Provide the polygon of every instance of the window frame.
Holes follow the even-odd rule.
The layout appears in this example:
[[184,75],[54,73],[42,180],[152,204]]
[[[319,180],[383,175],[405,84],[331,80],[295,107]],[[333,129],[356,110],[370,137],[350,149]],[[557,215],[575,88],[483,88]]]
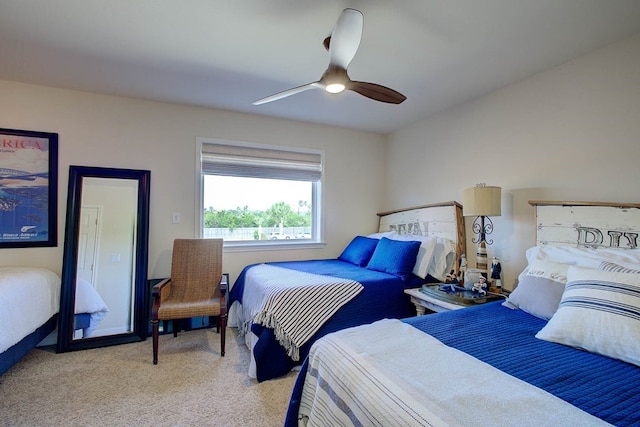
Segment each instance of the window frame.
[[322,165],[319,182],[312,182],[312,239],[264,240],[230,241],[224,241],[224,248],[228,251],[282,250],[287,249],[319,248],[327,246],[324,241],[323,204],[324,197],[322,189],[324,180],[324,170],[325,154],[323,150],[255,143],[204,137],[197,137],[195,153],[196,173],[196,198],[195,235],[203,239],[204,188],[204,175],[202,165],[202,150],[204,144],[221,144],[233,146],[283,151],[295,153],[308,153],[320,155]]

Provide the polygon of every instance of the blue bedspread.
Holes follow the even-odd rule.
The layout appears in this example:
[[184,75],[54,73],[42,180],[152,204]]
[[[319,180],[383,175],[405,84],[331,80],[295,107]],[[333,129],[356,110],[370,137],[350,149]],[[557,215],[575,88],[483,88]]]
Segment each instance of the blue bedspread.
[[[300,348],[300,360],[304,360],[308,354],[310,347],[316,340],[330,332],[375,321],[384,318],[404,318],[415,314],[415,309],[403,289],[420,287],[426,281],[413,275],[408,281],[403,281],[396,276],[364,268],[336,259],[315,260],[268,263],[273,265],[316,274],[321,274],[355,280],[364,285],[364,290],[335,314],[318,331],[307,343]],[[273,330],[258,324],[254,324],[251,331],[260,338],[252,351],[256,362],[257,378],[259,382],[279,377],[287,373],[300,362],[293,361],[276,339]],[[244,290],[244,278],[247,271],[252,266],[247,266],[242,271],[229,294],[229,307],[235,300],[241,303]]]
[[[522,312],[508,309],[496,302],[460,310],[409,318],[405,322],[436,337],[445,344],[459,349],[518,378],[547,391],[585,411],[617,426],[640,425],[640,395],[638,387],[640,383],[640,367],[558,344],[536,339],[535,334],[545,325],[545,321]],[[285,424],[291,426],[297,425],[297,414],[300,395],[305,374],[306,363],[295,384]],[[423,372],[428,376],[428,367]]]

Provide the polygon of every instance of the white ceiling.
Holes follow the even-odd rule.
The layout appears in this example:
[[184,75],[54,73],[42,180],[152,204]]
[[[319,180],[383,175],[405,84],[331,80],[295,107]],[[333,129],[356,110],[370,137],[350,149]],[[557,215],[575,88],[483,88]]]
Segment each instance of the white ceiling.
[[[0,0],[0,79],[209,107],[328,124],[386,134],[447,108],[482,95],[613,42],[640,32],[640,0],[334,0]],[[404,104],[392,105],[370,100],[352,92],[332,96],[316,89],[256,107],[251,102],[289,88],[318,80],[328,65],[328,54],[322,45],[344,7],[353,7],[364,13],[364,30],[360,47],[348,70],[352,79],[386,85],[408,96]]]

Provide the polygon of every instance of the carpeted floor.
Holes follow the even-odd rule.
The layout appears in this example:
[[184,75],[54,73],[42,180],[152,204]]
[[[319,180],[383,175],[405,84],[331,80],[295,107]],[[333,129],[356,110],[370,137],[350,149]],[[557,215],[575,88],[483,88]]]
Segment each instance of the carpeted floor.
[[219,335],[212,329],[181,332],[176,339],[171,334],[160,336],[159,365],[152,365],[152,344],[150,338],[144,342],[59,354],[47,349],[35,349],[0,377],[0,426],[282,426],[292,387],[296,376],[295,371],[279,379],[258,383],[247,376],[249,353],[234,328],[228,328],[225,358],[219,355]]

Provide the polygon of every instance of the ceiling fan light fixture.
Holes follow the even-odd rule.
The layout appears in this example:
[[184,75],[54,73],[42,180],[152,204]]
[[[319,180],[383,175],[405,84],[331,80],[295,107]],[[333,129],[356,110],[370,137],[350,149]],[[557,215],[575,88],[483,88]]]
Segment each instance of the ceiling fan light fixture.
[[330,93],[335,94],[339,93],[345,90],[349,81],[349,78],[345,69],[338,67],[334,66],[330,66],[325,72],[322,77],[320,81],[324,84],[325,91]]
[[345,90],[345,85],[341,83],[332,83],[326,85],[325,90],[330,93],[335,94],[339,93]]

